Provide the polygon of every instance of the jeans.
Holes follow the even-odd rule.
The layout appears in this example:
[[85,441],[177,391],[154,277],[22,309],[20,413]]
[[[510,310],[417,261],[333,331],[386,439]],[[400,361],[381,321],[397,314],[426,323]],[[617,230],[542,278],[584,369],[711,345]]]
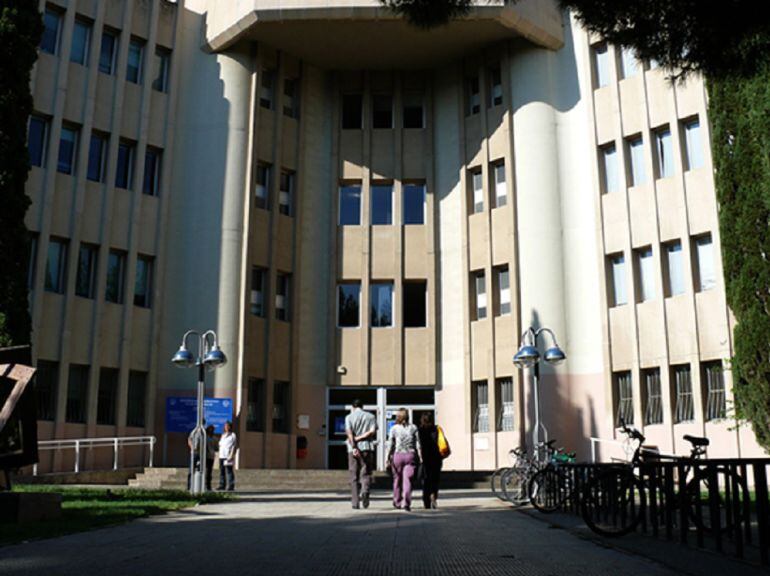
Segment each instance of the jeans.
[[355,457],[352,453],[348,453],[348,468],[350,477],[351,493],[351,501],[353,506],[358,506],[360,496],[369,495],[372,474],[374,467],[374,452],[370,450],[360,451],[360,457]]
[[234,468],[232,464],[228,465],[225,459],[221,458],[219,459],[220,465],[220,480],[218,489],[232,491],[235,487],[235,483]]
[[393,476],[393,502],[396,507],[403,505],[405,507],[411,507],[412,493],[412,482],[415,474],[416,464],[416,456],[414,452],[403,453],[397,452],[393,455],[393,462],[392,466]]

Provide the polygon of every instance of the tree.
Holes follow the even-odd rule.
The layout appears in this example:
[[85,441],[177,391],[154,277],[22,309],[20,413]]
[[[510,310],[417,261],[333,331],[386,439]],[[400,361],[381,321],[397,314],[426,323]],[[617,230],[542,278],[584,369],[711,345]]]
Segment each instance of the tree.
[[380,0],[381,4],[386,6],[396,13],[406,18],[409,23],[421,28],[428,29],[447,24],[451,19],[461,17],[467,14],[474,0]]
[[2,72],[0,76],[0,207],[0,307],[0,346],[29,343],[31,330],[28,306],[27,285],[29,240],[23,218],[30,203],[24,189],[29,169],[28,153],[26,143],[28,118],[32,108],[32,97],[30,91],[30,71],[37,57],[37,48],[42,30],[41,17],[34,2],[27,0],[0,0],[0,53],[2,57]]

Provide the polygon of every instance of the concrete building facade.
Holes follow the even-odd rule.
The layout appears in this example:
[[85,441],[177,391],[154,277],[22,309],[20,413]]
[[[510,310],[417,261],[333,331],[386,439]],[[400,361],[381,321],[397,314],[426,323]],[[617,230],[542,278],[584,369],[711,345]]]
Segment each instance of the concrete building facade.
[[[187,329],[214,329],[230,362],[209,376],[209,396],[233,399],[241,468],[343,467],[345,448],[339,424],[355,396],[376,412],[383,436],[396,408],[407,406],[414,418],[432,411],[452,442],[451,468],[484,470],[506,463],[510,448],[530,441],[534,410],[531,378],[510,361],[527,326],[549,326],[568,356],[559,367],[542,366],[542,416],[551,436],[588,457],[591,437],[613,440],[620,417],[636,423],[661,450],[683,452],[683,433],[708,434],[715,455],[758,454],[753,436],[729,417],[731,324],[723,287],[705,91],[699,78],[672,85],[663,71],[589,35],[549,0],[479,3],[467,18],[430,33],[413,29],[371,0],[327,2],[179,0],[41,1],[48,28],[33,77],[36,110],[29,128],[33,167],[27,189],[34,202],[26,221],[34,236],[31,294],[43,438],[153,434],[159,439],[164,464],[185,463],[185,434],[166,432],[166,399],[194,394],[194,375],[168,362]],[[68,466],[63,454],[42,465]]]

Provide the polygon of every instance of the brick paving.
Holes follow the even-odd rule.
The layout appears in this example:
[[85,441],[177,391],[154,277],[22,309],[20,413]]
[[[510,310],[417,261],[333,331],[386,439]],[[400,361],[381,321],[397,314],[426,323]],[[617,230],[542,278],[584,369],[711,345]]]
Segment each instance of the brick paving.
[[0,548],[0,573],[4,576],[31,575],[40,576],[98,574],[109,576],[197,574],[258,575],[435,575],[610,576],[672,576],[678,573],[646,558],[602,546],[515,511],[482,491],[451,491],[443,495],[439,510],[431,511],[414,508],[412,512],[393,510],[387,492],[377,492],[368,510],[353,510],[343,494],[242,495],[238,501],[204,506],[108,528],[53,539]]

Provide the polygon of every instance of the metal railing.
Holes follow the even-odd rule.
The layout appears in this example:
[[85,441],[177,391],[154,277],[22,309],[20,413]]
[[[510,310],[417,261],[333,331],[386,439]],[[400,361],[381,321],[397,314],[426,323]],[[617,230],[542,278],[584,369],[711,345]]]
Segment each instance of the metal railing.
[[[83,449],[113,448],[113,470],[119,470],[119,453],[121,448],[136,446],[149,446],[149,457],[148,466],[153,467],[156,436],[135,436],[133,437],[111,437],[38,441],[38,451],[65,450],[75,449],[74,472],[80,473],[80,457]],[[33,468],[33,477],[38,475],[38,466],[34,463]]]

